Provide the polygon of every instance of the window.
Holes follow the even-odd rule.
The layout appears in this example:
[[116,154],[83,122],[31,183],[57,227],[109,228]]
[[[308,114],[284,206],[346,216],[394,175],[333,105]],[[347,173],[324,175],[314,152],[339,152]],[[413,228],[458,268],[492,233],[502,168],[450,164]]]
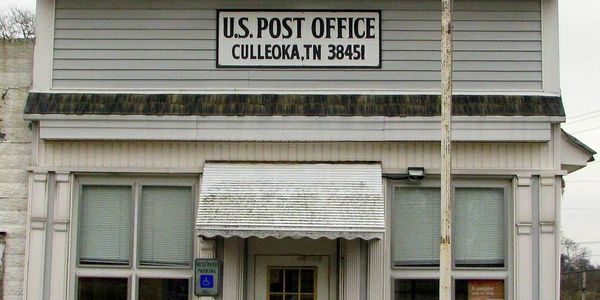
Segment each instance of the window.
[[[459,267],[504,267],[504,262],[506,255],[506,221],[505,188],[471,187],[455,187],[454,192],[453,231],[453,252],[455,265]],[[395,187],[392,208],[392,257],[394,266],[411,267],[439,265],[440,224],[440,190],[436,187],[423,187],[406,186]]]
[[128,281],[126,278],[111,278],[89,277],[79,277],[78,282],[79,289],[78,290],[77,299],[104,299],[125,300],[127,299]]
[[131,257],[131,246],[133,215],[132,187],[128,186],[83,186],[79,212],[80,223],[79,228],[79,263],[84,264],[115,265],[129,265]]
[[140,265],[153,266],[185,266],[191,264],[192,242],[192,214],[193,208],[191,191],[190,187],[144,186],[142,190],[141,206],[139,222],[140,226]]
[[116,180],[105,178],[80,178],[79,201],[75,206],[77,234],[74,238],[74,255],[77,262],[73,274],[75,280],[74,293],[77,299],[134,299],[145,300],[188,299],[191,293],[193,247],[194,181],[189,179],[152,179],[136,180],[127,178]]
[[316,268],[287,268],[271,267],[269,270],[268,280],[269,284],[269,300],[312,300],[316,299]]
[[[505,299],[505,293],[504,280],[456,280],[454,292],[455,294],[454,300],[481,299]],[[435,300],[439,299],[439,281],[436,279],[420,279],[416,280],[412,279],[404,280],[395,280],[394,285],[394,299],[397,300]]]
[[184,300],[188,299],[188,292],[189,284],[187,279],[166,279],[144,278],[139,279],[139,298],[147,300]]
[[454,250],[455,264],[459,266],[490,267],[503,267],[505,255],[505,225],[504,189],[498,188],[455,188],[454,215],[453,221],[454,229]]
[[439,264],[440,222],[440,192],[439,188],[419,187],[404,187],[402,188],[396,187],[393,208],[393,249],[392,258],[395,264],[401,266],[427,266]]
[[[505,291],[511,289],[512,275],[510,226],[510,182],[507,180],[454,178],[452,183],[453,201],[452,244],[453,266],[451,275],[454,280],[455,299],[483,299],[491,294],[494,299],[505,299]],[[419,183],[400,182],[392,186],[390,201],[390,255],[392,262],[389,269],[393,282],[393,299],[439,299],[440,202],[441,198],[438,180],[425,180]]]

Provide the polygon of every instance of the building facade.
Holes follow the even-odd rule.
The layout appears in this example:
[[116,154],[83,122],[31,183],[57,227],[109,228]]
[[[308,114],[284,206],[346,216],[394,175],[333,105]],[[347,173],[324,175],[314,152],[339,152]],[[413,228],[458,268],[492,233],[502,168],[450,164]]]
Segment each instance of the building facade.
[[[439,274],[440,209],[439,170],[440,1],[188,1],[142,0],[125,1],[37,0],[38,27],[32,89],[25,109],[26,119],[31,121],[34,138],[30,174],[25,299],[340,299],[436,299]],[[595,152],[560,130],[565,118],[559,89],[557,0],[499,1],[456,1],[453,143],[453,280],[457,299],[557,299],[559,294],[560,203],[563,176],[585,166]]]

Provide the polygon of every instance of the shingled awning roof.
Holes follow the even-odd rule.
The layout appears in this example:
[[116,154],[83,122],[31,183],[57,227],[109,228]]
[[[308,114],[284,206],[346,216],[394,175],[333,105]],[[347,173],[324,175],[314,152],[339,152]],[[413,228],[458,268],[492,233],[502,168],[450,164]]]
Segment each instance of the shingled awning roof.
[[[350,95],[338,94],[334,95],[264,94],[102,94],[80,93],[29,93],[24,113],[29,114],[98,115],[158,115],[181,116],[377,116],[398,117],[421,116],[440,116],[440,97],[435,95]],[[453,115],[461,116],[565,116],[561,98],[548,96],[478,95],[459,95],[453,97]]]
[[198,234],[207,237],[243,237],[308,238],[351,239],[360,238],[366,240],[383,238],[385,227],[384,200],[382,182],[382,169],[380,164],[320,163],[297,164],[293,163],[235,163],[209,162],[204,165],[201,194],[198,204],[196,227]]

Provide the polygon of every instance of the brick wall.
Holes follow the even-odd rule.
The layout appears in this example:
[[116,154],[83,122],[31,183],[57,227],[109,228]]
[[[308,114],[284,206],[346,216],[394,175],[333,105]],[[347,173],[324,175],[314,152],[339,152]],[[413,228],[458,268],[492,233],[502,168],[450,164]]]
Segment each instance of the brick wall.
[[27,204],[28,174],[25,168],[30,165],[31,149],[31,133],[28,122],[23,121],[23,111],[27,94],[31,85],[33,50],[33,43],[29,41],[8,41],[0,40],[0,232],[6,232],[6,247],[4,255],[4,270],[0,287],[0,298],[3,293],[5,300],[22,299],[23,289]]

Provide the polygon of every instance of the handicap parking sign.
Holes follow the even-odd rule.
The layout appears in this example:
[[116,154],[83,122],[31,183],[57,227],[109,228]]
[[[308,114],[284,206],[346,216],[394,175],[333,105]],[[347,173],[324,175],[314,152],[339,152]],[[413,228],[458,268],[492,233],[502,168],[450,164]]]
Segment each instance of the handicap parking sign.
[[219,292],[221,273],[221,261],[216,259],[196,259],[194,263],[195,271],[195,279],[194,292],[196,296],[218,296]]
[[214,276],[212,275],[201,275],[200,278],[200,287],[203,288],[213,288],[214,286]]

